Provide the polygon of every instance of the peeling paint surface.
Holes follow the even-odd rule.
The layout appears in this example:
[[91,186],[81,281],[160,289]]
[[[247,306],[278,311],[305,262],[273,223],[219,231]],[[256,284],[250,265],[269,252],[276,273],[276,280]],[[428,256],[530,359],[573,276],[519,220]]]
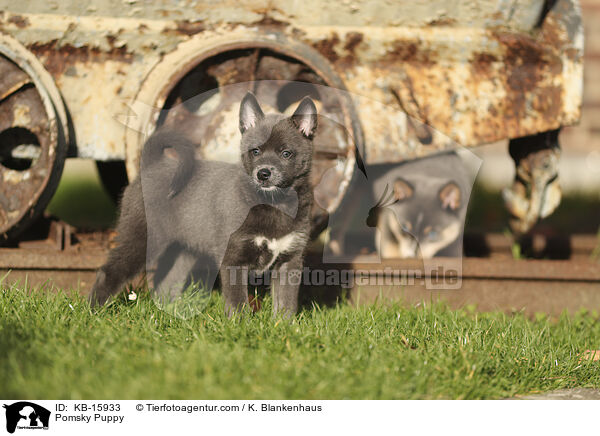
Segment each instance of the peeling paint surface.
[[[129,112],[128,106],[139,94],[141,85],[162,60],[184,43],[194,45],[198,54],[228,40],[271,38],[309,47],[326,59],[351,94],[368,97],[355,106],[364,133],[366,162],[402,161],[452,147],[447,138],[462,146],[473,146],[502,139],[522,137],[578,122],[582,95],[582,56],[583,40],[579,8],[576,1],[558,0],[544,18],[542,0],[484,0],[476,3],[463,0],[401,3],[383,0],[343,0],[340,4],[311,0],[301,2],[285,0],[273,7],[270,2],[253,0],[219,2],[118,0],[53,2],[34,0],[26,4],[0,0],[0,31],[12,35],[40,59],[59,87],[73,120],[77,155],[101,160],[126,159],[126,131],[117,118]],[[175,71],[185,65],[172,65]]]

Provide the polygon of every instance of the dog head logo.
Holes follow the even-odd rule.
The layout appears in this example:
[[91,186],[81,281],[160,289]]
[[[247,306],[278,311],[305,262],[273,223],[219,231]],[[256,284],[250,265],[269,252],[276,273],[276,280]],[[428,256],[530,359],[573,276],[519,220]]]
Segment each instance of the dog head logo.
[[48,429],[50,415],[50,411],[45,408],[34,403],[22,401],[7,405],[2,405],[6,410],[6,428],[9,433],[14,433],[16,429]]

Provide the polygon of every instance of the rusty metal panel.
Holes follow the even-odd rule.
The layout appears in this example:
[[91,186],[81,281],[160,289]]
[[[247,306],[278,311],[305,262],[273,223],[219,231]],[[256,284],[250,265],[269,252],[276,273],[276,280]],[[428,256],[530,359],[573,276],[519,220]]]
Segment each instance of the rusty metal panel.
[[544,6],[544,0],[481,0],[474,2],[467,0],[433,0],[418,2],[379,0],[343,0],[339,2],[327,2],[320,0],[307,0],[302,2],[283,0],[276,3],[266,0],[226,0],[222,1],[170,0],[63,0],[32,0],[20,3],[4,0],[0,5],[11,7],[2,8],[23,16],[12,19],[15,24],[27,25],[26,14],[34,11],[39,14],[59,14],[86,17],[107,17],[116,16],[144,20],[170,20],[178,23],[178,31],[185,33],[197,33],[203,24],[208,27],[213,23],[223,22],[238,23],[246,25],[286,23],[302,26],[348,25],[353,27],[375,25],[386,27],[419,27],[451,25],[473,27],[505,26],[518,31],[527,31],[535,25]]
[[[60,88],[73,120],[79,156],[104,160],[125,158],[125,127],[114,118],[128,112],[127,103],[135,98],[145,78],[162,57],[171,52],[182,42],[194,41],[200,54],[214,39],[281,36],[313,48],[329,61],[351,94],[358,96],[355,102],[364,133],[367,162],[402,161],[460,145],[467,146],[529,135],[578,122],[582,95],[582,58],[583,40],[579,7],[576,0],[558,0],[544,17],[547,2],[536,0],[390,2],[383,0],[344,0],[340,4],[318,0],[278,2],[276,7],[265,1],[220,2],[115,0],[95,1],[37,1],[22,3],[0,0],[0,30],[15,37],[40,58]],[[432,127],[432,140],[423,141],[420,122]]]

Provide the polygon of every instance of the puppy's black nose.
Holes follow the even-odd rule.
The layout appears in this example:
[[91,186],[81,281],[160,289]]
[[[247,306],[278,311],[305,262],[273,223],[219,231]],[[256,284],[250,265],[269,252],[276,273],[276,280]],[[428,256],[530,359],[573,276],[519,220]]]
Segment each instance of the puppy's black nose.
[[269,169],[265,168],[258,170],[257,174],[257,178],[262,181],[265,181],[269,179],[271,175],[271,171]]

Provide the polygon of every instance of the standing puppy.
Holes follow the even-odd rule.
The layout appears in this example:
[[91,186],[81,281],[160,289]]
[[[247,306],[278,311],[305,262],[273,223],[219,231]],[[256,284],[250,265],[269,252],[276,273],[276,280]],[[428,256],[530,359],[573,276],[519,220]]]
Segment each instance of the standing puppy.
[[195,145],[173,131],[159,131],[148,140],[142,153],[140,176],[124,192],[118,226],[118,246],[111,251],[107,262],[98,272],[90,297],[93,303],[102,304],[145,266],[157,265],[154,286],[161,297],[173,298],[180,293],[199,270],[205,284],[211,288],[219,271],[226,309],[229,315],[248,304],[247,277],[242,272],[246,270],[262,272],[269,270],[278,271],[271,288],[275,313],[293,314],[297,311],[299,283],[288,280],[288,274],[300,271],[303,265],[303,254],[308,239],[312,198],[310,175],[313,150],[312,139],[317,127],[316,107],[310,98],[305,97],[291,117],[278,114],[265,115],[253,94],[248,93],[241,102],[239,114],[241,164],[195,160]]

